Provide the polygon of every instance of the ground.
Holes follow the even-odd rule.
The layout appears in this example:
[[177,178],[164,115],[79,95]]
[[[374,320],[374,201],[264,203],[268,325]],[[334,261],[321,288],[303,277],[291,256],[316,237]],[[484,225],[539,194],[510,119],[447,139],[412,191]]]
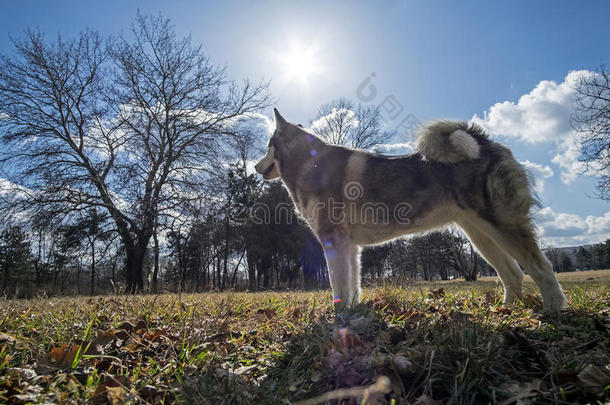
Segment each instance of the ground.
[[610,270],[559,274],[570,303],[567,310],[559,316],[542,316],[540,296],[530,281],[526,286],[525,301],[507,309],[501,305],[501,288],[495,278],[486,278],[474,283],[459,281],[429,283],[385,284],[364,289],[363,304],[354,313],[335,318],[329,291],[309,292],[223,293],[65,298],[3,301],[0,310],[0,402],[17,403],[231,403],[369,403],[417,403],[421,404],[462,403],[603,403],[610,399]]

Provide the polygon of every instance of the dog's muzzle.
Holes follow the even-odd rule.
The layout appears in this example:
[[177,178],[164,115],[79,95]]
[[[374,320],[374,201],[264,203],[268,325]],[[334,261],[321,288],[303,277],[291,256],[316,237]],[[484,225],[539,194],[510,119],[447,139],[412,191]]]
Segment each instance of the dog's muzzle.
[[272,177],[272,173],[275,168],[275,164],[273,161],[272,164],[265,170],[260,174],[262,174],[264,179],[269,179]]
[[264,179],[268,180],[277,177],[276,173],[277,171],[276,164],[274,160],[274,152],[272,148],[270,148],[267,153],[265,157],[258,162],[255,166],[255,170],[260,174],[262,174]]

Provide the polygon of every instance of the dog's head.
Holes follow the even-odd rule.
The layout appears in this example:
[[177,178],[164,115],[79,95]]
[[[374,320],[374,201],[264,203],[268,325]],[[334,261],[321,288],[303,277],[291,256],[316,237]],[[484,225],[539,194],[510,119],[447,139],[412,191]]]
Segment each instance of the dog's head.
[[274,133],[269,142],[267,154],[255,165],[255,168],[258,173],[262,174],[265,180],[270,180],[275,179],[281,176],[279,158],[281,153],[289,142],[296,137],[296,135],[300,128],[287,122],[279,113],[277,109],[274,109],[274,115],[276,126]]

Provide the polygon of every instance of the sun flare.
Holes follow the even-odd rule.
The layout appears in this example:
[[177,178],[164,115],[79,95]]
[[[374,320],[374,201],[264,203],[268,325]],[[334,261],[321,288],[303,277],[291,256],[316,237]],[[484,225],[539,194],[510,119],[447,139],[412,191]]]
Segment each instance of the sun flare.
[[313,44],[306,46],[296,42],[293,42],[287,51],[277,54],[277,59],[281,67],[284,82],[296,82],[303,86],[309,84],[313,77],[321,72],[322,68],[317,53],[317,47]]

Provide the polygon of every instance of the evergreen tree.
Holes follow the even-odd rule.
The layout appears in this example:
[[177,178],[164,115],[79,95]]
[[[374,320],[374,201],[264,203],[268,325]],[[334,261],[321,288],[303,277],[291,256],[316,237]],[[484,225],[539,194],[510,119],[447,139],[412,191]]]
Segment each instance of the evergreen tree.
[[30,248],[30,241],[24,231],[18,226],[11,226],[4,230],[0,237],[0,265],[3,275],[2,283],[4,292],[7,292],[9,288],[23,289],[27,290],[32,287],[33,279],[33,271]]

